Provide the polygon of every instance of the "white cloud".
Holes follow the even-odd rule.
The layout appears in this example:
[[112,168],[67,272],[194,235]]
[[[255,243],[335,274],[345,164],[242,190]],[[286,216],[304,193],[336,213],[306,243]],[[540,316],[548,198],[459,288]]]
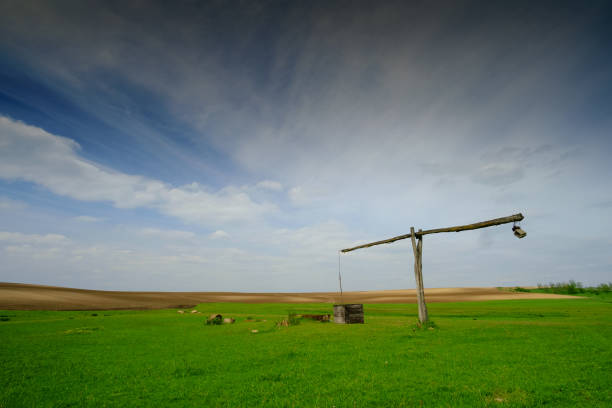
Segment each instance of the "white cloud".
[[11,244],[24,244],[47,245],[57,245],[69,243],[69,239],[65,236],[60,234],[48,234],[44,235],[36,234],[27,234],[15,232],[0,231],[0,241],[2,241]]
[[109,201],[118,208],[128,208],[145,207],[157,209],[164,214],[176,217],[184,221],[216,225],[228,222],[253,220],[276,210],[275,206],[266,202],[254,202],[244,189],[229,186],[217,191],[211,191],[205,187],[196,183],[179,187],[175,187],[161,181],[141,176],[121,173],[84,159],[77,154],[80,145],[70,139],[50,134],[42,129],[0,116],[0,177],[9,180],[19,179],[39,184],[57,194],[84,201]]
[[281,191],[283,188],[282,184],[276,181],[269,180],[265,180],[256,184],[256,187],[267,190],[277,191]]
[[292,204],[297,207],[306,207],[321,204],[328,207],[333,201],[333,197],[337,198],[337,194],[342,190],[335,190],[328,182],[314,182],[312,183],[306,183],[290,188],[287,193],[289,199]]
[[[135,243],[135,246],[117,245],[110,243],[84,244],[77,240],[59,239],[66,245],[48,245],[47,241],[53,242],[61,236],[55,234],[41,235],[4,232],[0,235],[1,242],[8,244],[0,247],[0,254],[3,260],[1,280],[62,285],[77,287],[105,289],[145,290],[279,290],[288,288],[297,289],[303,288],[303,282],[295,279],[294,272],[304,276],[311,266],[303,262],[294,270],[294,261],[285,256],[264,255],[252,250],[227,247],[208,247],[201,242],[187,243],[185,247],[167,247],[151,249]],[[215,235],[223,236],[225,232],[218,230]],[[157,230],[148,230],[147,233],[158,234]]]
[[96,217],[84,215],[79,216],[73,218],[76,219],[74,220],[81,222],[91,223],[100,222],[104,220],[103,218]]
[[228,236],[230,235],[226,232],[222,230],[217,230],[210,234],[210,238],[215,239],[222,239],[230,237]]
[[193,232],[180,230],[163,230],[155,228],[145,228],[140,231],[143,235],[159,237],[160,238],[170,240],[180,240],[191,239],[197,236]]
[[294,187],[293,187],[289,190],[288,195],[291,201],[295,204],[299,204],[303,202],[304,202],[303,193],[302,188],[298,186]]
[[28,205],[27,204],[22,202],[9,199],[8,198],[0,197],[0,210],[19,210],[24,208]]
[[318,196],[314,194],[305,187],[303,186],[297,186],[290,188],[287,194],[292,204],[298,207],[302,207],[307,206],[311,204],[317,200]]

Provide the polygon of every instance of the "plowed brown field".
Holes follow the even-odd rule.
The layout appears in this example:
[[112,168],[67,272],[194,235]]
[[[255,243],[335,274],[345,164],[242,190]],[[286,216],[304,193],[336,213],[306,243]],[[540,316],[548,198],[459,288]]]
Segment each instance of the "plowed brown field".
[[[48,286],[10,283],[0,283],[0,309],[9,310],[93,310],[183,308],[192,307],[200,303],[209,302],[276,303],[308,303],[312,302],[331,303],[339,302],[350,303],[416,303],[416,293],[414,289],[400,290],[345,292],[341,300],[338,292],[298,293],[252,293],[230,292],[137,292],[88,290]],[[493,287],[491,288],[434,288],[425,290],[426,302],[449,302],[517,299],[576,298],[571,296],[506,291]]]

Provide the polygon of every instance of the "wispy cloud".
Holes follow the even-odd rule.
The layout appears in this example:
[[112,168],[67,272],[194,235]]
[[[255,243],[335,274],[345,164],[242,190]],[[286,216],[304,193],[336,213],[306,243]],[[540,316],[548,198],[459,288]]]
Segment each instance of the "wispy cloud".
[[2,197],[0,197],[0,210],[13,210],[11,211],[19,210],[23,209],[27,207],[27,204],[23,202],[10,199]]
[[215,225],[227,222],[255,220],[267,213],[275,211],[275,206],[267,202],[254,202],[245,191],[236,187],[229,186],[217,191],[211,191],[198,183],[177,187],[147,177],[127,174],[113,170],[78,156],[79,145],[72,140],[51,134],[39,128],[0,116],[0,177],[9,180],[23,180],[39,184],[57,194],[85,201],[103,201],[110,202],[118,208],[129,208],[146,207],[156,209],[164,214],[176,217],[187,222],[195,222],[207,225]]
[[69,243],[69,239],[65,236],[60,234],[27,234],[15,232],[0,231],[0,241],[11,244],[25,244],[48,245],[63,245]]
[[612,208],[612,200],[608,200],[604,201],[600,201],[592,204],[591,205],[590,207],[594,208],[603,209],[607,209]]
[[490,186],[504,186],[518,181],[524,178],[524,171],[518,164],[505,164],[499,163],[497,164],[491,164],[483,167],[475,174],[473,178],[475,182]]
[[81,216],[74,217],[75,220],[80,222],[91,223],[99,222],[104,221],[104,218],[97,217],[85,215],[81,215]]
[[256,188],[257,187],[267,190],[277,191],[281,191],[283,188],[282,184],[276,181],[269,180],[265,180],[256,184]]
[[195,233],[190,231],[178,230],[163,230],[155,228],[143,228],[140,232],[144,235],[157,237],[169,240],[180,240],[191,239],[195,237]]

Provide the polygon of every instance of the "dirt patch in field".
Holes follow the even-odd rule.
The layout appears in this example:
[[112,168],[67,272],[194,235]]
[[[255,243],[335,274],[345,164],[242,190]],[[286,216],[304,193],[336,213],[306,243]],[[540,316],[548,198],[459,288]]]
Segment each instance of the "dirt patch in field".
[[[97,310],[132,309],[190,308],[200,303],[211,302],[274,303],[354,303],[416,303],[416,293],[414,289],[377,291],[345,292],[341,300],[338,292],[294,293],[251,293],[229,292],[147,292],[101,291],[12,283],[0,283],[0,310]],[[494,288],[437,288],[425,289],[426,302],[448,302],[523,299],[577,298],[573,296],[505,291]]]

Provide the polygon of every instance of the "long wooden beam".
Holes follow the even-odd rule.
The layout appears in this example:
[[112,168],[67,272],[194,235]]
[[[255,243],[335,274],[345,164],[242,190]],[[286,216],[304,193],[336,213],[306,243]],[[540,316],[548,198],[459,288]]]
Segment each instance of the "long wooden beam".
[[[421,231],[414,234],[417,237],[430,234],[445,232],[457,232],[477,229],[520,221],[524,219],[523,214],[519,213],[514,215],[466,225],[434,229]],[[411,238],[413,234],[409,233],[391,238],[360,245],[350,248],[342,249],[341,252],[346,253],[355,250],[393,242],[404,239]]]
[[[434,229],[422,231],[420,234],[421,235],[431,234],[445,232],[458,232],[467,230],[471,230],[494,226],[508,223],[521,221],[525,217],[520,213],[514,215],[481,222],[476,223],[467,225],[444,228]],[[417,232],[417,237],[419,234]]]

